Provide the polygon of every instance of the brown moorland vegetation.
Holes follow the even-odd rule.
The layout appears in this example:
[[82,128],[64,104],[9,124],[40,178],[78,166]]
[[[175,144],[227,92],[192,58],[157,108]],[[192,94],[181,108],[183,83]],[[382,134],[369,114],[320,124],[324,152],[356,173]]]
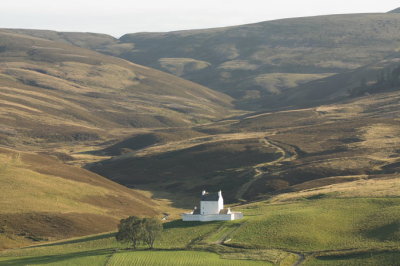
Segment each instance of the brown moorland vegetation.
[[21,144],[40,147],[52,143],[62,142],[107,140],[110,134],[119,134],[118,130],[144,128],[180,127],[213,120],[228,114],[231,110],[231,98],[222,94],[193,83],[162,72],[134,64],[124,60],[107,56],[88,50],[66,44],[0,30],[0,109],[0,144],[11,146]]
[[185,140],[154,144],[148,147],[144,147],[96,164],[90,165],[90,169],[123,184],[154,190],[158,187],[175,194],[180,193],[189,196],[204,188],[213,190],[222,189],[227,192],[227,200],[232,202],[243,199],[254,200],[292,191],[296,191],[352,181],[386,178],[390,176],[398,178],[400,154],[399,102],[400,92],[388,92],[362,97],[356,100],[312,108],[255,114],[196,127],[193,129],[206,135],[198,137],[189,137]]
[[98,175],[83,169],[66,165],[48,156],[0,148],[0,240],[0,249],[31,243],[33,241],[53,240],[114,230],[120,219],[127,215],[148,216],[156,216],[163,212],[171,212],[167,204],[155,201],[142,192],[126,188]]

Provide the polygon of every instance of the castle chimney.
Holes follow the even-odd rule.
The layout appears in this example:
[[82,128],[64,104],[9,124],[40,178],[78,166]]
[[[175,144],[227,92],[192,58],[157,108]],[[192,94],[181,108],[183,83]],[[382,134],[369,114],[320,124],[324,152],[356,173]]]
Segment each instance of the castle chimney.
[[206,193],[206,191],[204,189],[202,192],[202,195],[205,195]]
[[218,195],[220,197],[222,197],[222,192],[223,191],[219,190]]

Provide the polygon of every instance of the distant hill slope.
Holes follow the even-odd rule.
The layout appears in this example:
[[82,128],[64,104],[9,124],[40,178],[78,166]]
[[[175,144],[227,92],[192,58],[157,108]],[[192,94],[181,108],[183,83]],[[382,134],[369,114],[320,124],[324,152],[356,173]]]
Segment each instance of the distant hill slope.
[[[398,47],[400,28],[400,18],[396,9],[388,13],[335,15],[285,19],[231,27],[199,30],[190,30],[160,33],[137,33],[124,35],[119,40],[107,35],[86,33],[67,33],[48,31],[26,30],[9,30],[38,37],[65,42],[88,48],[162,70],[228,94],[238,100],[236,104],[241,108],[257,110],[267,107],[262,102],[266,99],[277,101],[279,106],[290,106],[290,99],[294,98],[293,92],[300,97],[300,101],[304,100],[301,89],[306,88],[309,82],[325,78],[338,73],[344,73],[381,60],[392,54]],[[276,94],[281,97],[275,100]]]
[[231,98],[202,86],[153,69],[134,64],[127,61],[66,44],[1,30],[0,35],[0,144],[10,145],[23,139],[28,145],[61,141],[96,140],[120,128],[154,128],[170,126],[183,126],[210,121],[228,114],[231,109]]
[[0,249],[26,243],[33,240],[42,240],[47,239],[51,240],[114,230],[120,218],[132,215],[153,216],[161,213],[159,204],[140,193],[117,184],[87,170],[65,165],[48,156],[10,150],[0,148]]
[[98,50],[102,47],[113,45],[118,40],[110,35],[103,34],[82,32],[60,32],[48,30],[42,30],[20,29],[4,29],[4,30],[15,33],[25,35],[29,35],[35,37],[49,40],[57,42],[61,42],[89,49],[94,49]]
[[260,101],[265,108],[270,108],[274,107],[287,106],[294,108],[314,106],[325,103],[333,103],[342,100],[360,96],[371,93],[376,93],[400,89],[400,74],[400,53],[393,52],[390,56],[383,60],[378,61],[356,69],[317,80],[308,82],[288,89],[280,95],[265,97]]
[[400,8],[396,8],[396,9],[390,11],[387,13],[400,13]]
[[287,19],[264,22],[240,26],[200,30],[192,30],[162,33],[145,33],[127,34],[121,37],[119,43],[132,44],[136,47],[130,51],[115,54],[126,59],[145,65],[164,70],[228,94],[234,97],[249,108],[255,108],[251,100],[274,94],[278,94],[287,89],[309,81],[325,77],[333,73],[342,73],[382,59],[398,48],[400,29],[400,17],[396,14],[350,14]]

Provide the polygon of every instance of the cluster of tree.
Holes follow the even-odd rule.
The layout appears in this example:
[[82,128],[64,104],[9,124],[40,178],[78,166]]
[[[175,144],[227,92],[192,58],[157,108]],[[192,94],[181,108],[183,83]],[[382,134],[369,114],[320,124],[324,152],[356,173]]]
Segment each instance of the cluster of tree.
[[400,66],[391,69],[386,70],[382,70],[378,75],[376,81],[371,83],[367,83],[367,81],[364,77],[361,81],[361,85],[349,91],[352,96],[358,96],[363,95],[367,93],[376,93],[388,90],[400,89]]
[[129,217],[121,220],[118,229],[116,236],[117,241],[130,243],[134,249],[141,244],[145,244],[152,248],[156,239],[161,233],[163,229],[162,224],[159,219],[155,218],[141,218],[134,216]]

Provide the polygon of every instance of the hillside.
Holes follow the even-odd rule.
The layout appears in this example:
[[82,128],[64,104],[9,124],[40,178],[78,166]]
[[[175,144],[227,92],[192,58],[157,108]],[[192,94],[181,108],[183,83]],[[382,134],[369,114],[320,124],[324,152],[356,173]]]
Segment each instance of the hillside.
[[166,71],[231,95],[248,108],[256,109],[252,101],[265,96],[283,93],[289,88],[337,73],[342,73],[383,59],[398,48],[398,38],[400,30],[400,15],[393,13],[386,14],[358,14],[325,16],[298,18],[269,21],[246,25],[212,29],[182,31],[162,33],[144,33],[126,34],[119,39],[120,44],[134,44],[134,50],[114,54],[129,60]]
[[20,29],[2,29],[5,31],[11,32],[23,35],[27,35],[32,36],[38,38],[50,40],[55,42],[64,43],[88,49],[95,50],[99,50],[103,47],[111,46],[118,40],[111,36],[104,34],[93,33],[83,32],[60,32],[48,30],[42,30]]
[[227,96],[204,87],[162,72],[131,63],[127,61],[66,44],[14,33],[3,30],[0,33],[0,93],[1,97],[0,104],[0,144],[8,146],[28,145],[41,147],[59,142],[90,141],[103,141],[116,136],[124,135],[123,131],[144,128],[180,127],[210,121],[228,114],[231,110],[231,98]]
[[117,243],[113,233],[103,234],[39,245],[23,249],[17,249],[0,252],[0,263],[7,265],[43,264],[52,265],[205,265],[246,265],[396,265],[400,258],[399,203],[400,183],[397,177],[378,180],[347,182],[343,184],[326,186],[319,189],[306,190],[279,195],[268,200],[235,206],[230,206],[244,213],[245,218],[241,220],[220,222],[184,222],[175,220],[164,223],[164,231],[155,243],[156,250],[149,250],[143,245],[137,250],[128,249],[127,244]]
[[[322,93],[309,88],[318,85],[319,80],[328,78],[333,75],[350,73],[354,70],[365,67],[391,57],[398,50],[398,35],[400,31],[400,19],[397,9],[387,13],[337,15],[284,19],[230,27],[199,30],[190,30],[160,33],[137,33],[124,35],[119,40],[107,35],[87,33],[68,33],[49,31],[13,29],[10,31],[61,42],[69,43],[126,59],[130,61],[162,70],[225,93],[236,99],[237,107],[253,110],[280,107],[291,107],[295,101],[300,106],[326,102]],[[330,83],[339,88],[343,82],[340,78],[347,75],[334,77]],[[335,92],[333,88],[329,93],[328,98],[339,95],[344,96],[343,91]]]
[[47,241],[104,232],[114,230],[120,219],[128,215],[153,216],[169,210],[167,206],[153,200],[141,192],[129,189],[84,169],[65,165],[54,158],[44,155],[10,150],[1,148],[0,153],[0,249],[30,244],[36,241]]
[[[91,234],[103,234],[48,244],[38,247],[0,252],[0,264],[13,265],[46,263],[131,265],[134,259],[138,265],[168,261],[173,265],[186,264],[189,259],[199,262],[208,258],[210,265],[238,265],[245,260],[251,265],[260,263],[290,265],[347,264],[382,261],[390,263],[399,259],[400,83],[400,57],[398,51],[400,16],[394,12],[388,14],[353,14],[279,20],[226,28],[160,33],[127,34],[119,40],[102,34],[0,29],[0,249],[32,244],[33,241],[50,241]],[[223,190],[225,202],[245,213],[245,220],[222,223],[183,223],[179,221],[167,221],[156,251],[129,252],[125,245],[115,242],[112,233],[119,219],[128,215],[155,216],[169,212],[173,220],[182,208],[188,209],[198,204],[199,192],[204,189],[211,191]],[[235,105],[256,111],[252,113],[236,109]]]
[[396,8],[396,9],[390,11],[387,13],[400,13],[400,8]]
[[372,93],[378,93],[396,90],[400,90],[400,83],[398,82],[400,75],[397,70],[400,66],[400,56],[398,52],[394,52],[383,60],[372,63],[365,66],[306,83],[293,88],[288,88],[283,94],[274,96],[265,97],[261,99],[261,105],[265,108],[278,108],[282,106],[286,106],[293,109],[302,107],[317,106],[326,103],[334,103],[343,100],[361,96]]
[[[227,202],[233,202],[266,198],[276,194],[357,180],[376,179],[397,176],[400,157],[399,126],[400,108],[399,104],[400,92],[395,91],[370,95],[350,101],[309,108],[267,113],[252,114],[191,128],[198,135],[181,134],[180,138],[171,139],[158,137],[165,133],[159,131],[146,135],[136,135],[114,146],[111,159],[88,165],[89,169],[122,184],[154,191],[163,191],[165,197],[178,198],[178,193],[182,197],[190,197],[205,188],[211,191],[221,189],[226,192]],[[179,206],[188,207],[188,202],[178,202]],[[140,146],[144,139],[150,139],[147,145]],[[195,202],[192,197],[191,205]]]

